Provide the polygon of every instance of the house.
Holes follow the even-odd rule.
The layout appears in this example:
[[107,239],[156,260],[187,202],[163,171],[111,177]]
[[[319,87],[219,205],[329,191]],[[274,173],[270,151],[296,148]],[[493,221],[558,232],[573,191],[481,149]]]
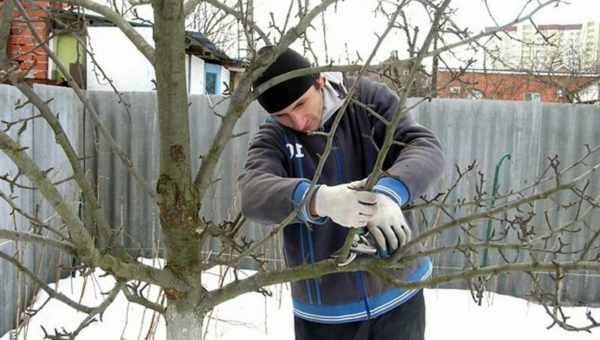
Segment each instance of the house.
[[438,97],[447,98],[489,99],[504,100],[555,102],[578,102],[577,93],[599,79],[599,74],[538,73],[497,70],[473,70],[465,71],[448,69],[438,71]]
[[[19,63],[19,71],[27,74],[28,79],[40,82],[46,82],[48,79],[48,57],[42,48],[37,47],[37,44],[30,30],[25,22],[17,21],[13,21],[9,38],[7,44],[8,57]],[[37,34],[44,40],[49,39],[50,25],[47,12],[57,5],[48,1],[36,1],[37,8],[32,8],[32,4],[26,1],[21,3],[27,12],[29,16]],[[13,12],[13,17],[20,17],[20,13],[15,9]]]
[[[44,10],[28,7],[29,17],[35,18],[34,26],[43,39],[49,39],[49,45],[63,65],[65,65],[79,85],[90,90],[103,90],[112,91],[113,86],[120,91],[154,91],[154,68],[117,27],[103,17],[89,14],[83,14],[50,6],[48,1],[35,1]],[[234,87],[243,69],[242,63],[229,57],[200,32],[186,32],[186,77],[188,92],[192,94],[222,94]],[[34,49],[37,43],[24,23],[14,22],[11,28],[9,54],[20,62],[20,70],[28,72],[27,78],[32,82],[66,85],[55,64],[42,49]],[[152,27],[144,22],[129,21],[133,28],[152,45]],[[64,30],[65,25],[71,29]]]
[[600,105],[600,79],[590,84],[586,87],[579,91],[578,96],[581,102],[583,103]]
[[[407,80],[414,63],[410,61],[402,60],[398,57],[397,51],[393,51],[387,59],[378,64],[371,67],[370,70],[364,73],[363,77],[376,81],[384,83],[391,89],[397,91],[404,90],[403,86],[407,83]],[[415,78],[413,85],[408,94],[411,97],[425,97],[430,95],[429,91],[430,89],[431,79],[424,70],[422,64]],[[359,72],[347,72],[351,76],[356,76]]]

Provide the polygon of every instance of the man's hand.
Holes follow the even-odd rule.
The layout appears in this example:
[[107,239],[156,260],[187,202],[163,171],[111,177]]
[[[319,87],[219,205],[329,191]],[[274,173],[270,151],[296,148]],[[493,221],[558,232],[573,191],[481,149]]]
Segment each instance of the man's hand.
[[321,185],[314,195],[311,204],[311,212],[322,217],[328,217],[336,223],[342,226],[349,227],[364,227],[373,216],[376,210],[376,193],[360,190],[364,180],[350,183],[333,186]]
[[388,256],[392,254],[398,249],[406,244],[411,238],[411,230],[407,223],[400,207],[396,202],[384,194],[376,193],[376,211],[372,218],[367,222],[367,228],[375,240],[382,256]]

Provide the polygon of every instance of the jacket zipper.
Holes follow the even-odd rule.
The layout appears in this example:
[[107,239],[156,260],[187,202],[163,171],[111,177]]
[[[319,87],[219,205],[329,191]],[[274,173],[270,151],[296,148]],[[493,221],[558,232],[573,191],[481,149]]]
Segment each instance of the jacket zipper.
[[[308,253],[309,261],[311,264],[315,262],[314,246],[314,242],[312,236],[312,230],[309,228],[310,224],[306,223],[301,226],[301,242],[303,257],[306,252],[303,242],[304,236],[302,229],[306,229],[306,240],[308,244]],[[314,295],[316,296],[317,304],[322,304],[320,286],[317,279],[307,279],[306,282],[309,303],[313,305],[313,300],[312,295],[311,288],[314,289]],[[297,173],[300,178],[304,178],[304,173],[303,164],[302,160],[294,156],[294,161],[297,169]],[[295,135],[294,138],[294,144],[297,145],[299,144]]]
[[[333,142],[334,149],[336,160],[336,164],[338,180],[338,183],[342,183],[346,182],[346,180],[343,166],[344,162],[343,155],[339,146],[337,142],[336,135],[334,135]],[[369,319],[371,318],[370,308],[368,303],[367,294],[363,272],[357,272],[356,277],[359,288],[359,292],[362,298],[363,302],[365,306],[365,310]]]

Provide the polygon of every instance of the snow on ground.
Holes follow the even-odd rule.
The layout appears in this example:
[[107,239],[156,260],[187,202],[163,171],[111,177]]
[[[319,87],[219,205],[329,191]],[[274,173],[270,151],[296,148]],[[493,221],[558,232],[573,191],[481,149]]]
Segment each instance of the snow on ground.
[[[598,339],[599,329],[590,334],[569,332],[555,327],[550,330],[545,329],[551,322],[542,307],[517,298],[491,293],[487,295],[482,306],[478,306],[472,301],[469,291],[440,289],[425,290],[427,309],[426,340],[445,340],[449,339],[476,340],[538,339],[551,340],[563,339],[576,340]],[[219,306],[213,311],[206,326],[206,339],[242,339],[246,340],[271,339],[293,339],[293,318],[291,310],[290,292],[287,284],[268,287],[273,296],[266,297],[258,293],[246,294]],[[104,314],[102,321],[94,323],[81,332],[79,339],[92,340],[119,339],[124,340],[165,339],[165,327],[163,319],[137,305],[129,304],[121,293]],[[43,334],[40,325],[45,327],[48,332],[58,329],[74,330],[85,317],[83,313],[78,313],[56,300],[51,300],[19,333],[18,339],[43,339]],[[102,301],[102,292],[108,292],[115,283],[110,277],[101,277],[102,271],[97,271],[93,276],[62,279],[58,284],[59,291],[75,300],[90,306],[96,305]],[[585,323],[585,313],[589,308],[579,307],[565,309],[575,323]],[[205,285],[211,289],[218,287],[221,267],[204,275]],[[39,307],[46,299],[47,293],[39,292],[34,308]],[[158,289],[152,286],[149,291],[152,299],[158,301]],[[600,307],[591,310],[596,319],[600,318]],[[9,340],[8,332],[0,340]],[[242,275],[252,275],[249,270]]]

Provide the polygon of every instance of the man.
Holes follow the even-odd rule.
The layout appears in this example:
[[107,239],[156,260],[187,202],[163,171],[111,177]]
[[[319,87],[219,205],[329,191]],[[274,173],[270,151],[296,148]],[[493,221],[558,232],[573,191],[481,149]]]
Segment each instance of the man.
[[[443,170],[443,158],[439,142],[429,130],[419,125],[408,115],[402,120],[395,132],[395,140],[384,165],[387,174],[380,178],[372,191],[359,190],[364,180],[372,170],[385,134],[386,125],[380,118],[390,120],[400,110],[398,97],[382,84],[363,79],[358,84],[354,98],[363,104],[350,103],[333,138],[333,150],[327,159],[314,194],[306,199],[295,221],[283,229],[284,251],[287,265],[292,266],[316,262],[329,258],[342,247],[350,227],[366,227],[374,237],[380,256],[387,256],[409,241],[412,232],[410,218],[405,220],[401,207],[419,197]],[[321,155],[325,150],[326,138],[323,134],[310,134],[316,131],[329,132],[336,113],[342,106],[347,89],[353,80],[344,79],[339,73],[309,75],[293,78],[271,88],[257,99],[271,116],[260,128],[249,148],[245,169],[239,179],[243,214],[252,220],[267,224],[278,224],[301,203],[307,193]],[[292,283],[296,339],[424,339],[425,308],[422,290],[405,290],[389,286],[376,276],[367,272],[349,272],[332,274]],[[307,60],[291,49],[287,49],[255,82],[255,87],[281,74],[311,66]],[[430,277],[432,265],[429,258],[422,258],[403,270],[389,272],[405,281],[418,281]],[[380,117],[370,114],[369,110],[375,111]]]

